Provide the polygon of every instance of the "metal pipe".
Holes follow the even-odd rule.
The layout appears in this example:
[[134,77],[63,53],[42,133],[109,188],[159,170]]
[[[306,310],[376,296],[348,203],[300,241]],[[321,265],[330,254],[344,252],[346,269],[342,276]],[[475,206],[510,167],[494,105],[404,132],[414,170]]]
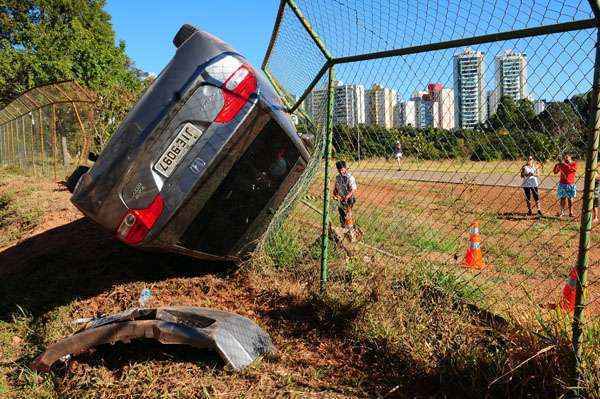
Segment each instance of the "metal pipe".
[[334,85],[334,81],[335,75],[334,70],[334,66],[329,67],[328,86],[327,118],[326,125],[326,137],[324,153],[325,159],[325,164],[323,190],[323,203],[322,234],[321,257],[321,269],[320,286],[321,292],[324,292],[328,277],[328,263],[329,241],[329,227],[330,223],[329,208],[330,200],[329,175],[333,130]]
[[57,149],[56,126],[56,104],[52,104],[51,138],[53,149],[53,172],[54,180],[58,179],[57,178]]
[[272,51],[276,42],[276,40],[279,34],[280,26],[284,16],[286,0],[280,0],[279,8],[277,14],[275,22],[273,29],[267,49],[262,64],[261,69],[266,72],[267,66],[271,56]]
[[303,14],[300,9],[296,4],[294,0],[287,0],[288,4],[301,23],[305,29],[309,34],[328,62],[334,59],[318,35],[314,30],[310,24],[308,20]]
[[320,70],[294,105],[287,112],[292,113],[296,111],[296,110],[316,85],[328,69],[332,64],[331,62],[327,61]]
[[600,29],[597,29],[597,35],[592,96],[592,125],[589,132],[584,180],[578,254],[576,267],[577,273],[575,304],[572,327],[573,363],[573,380],[571,386],[575,397],[580,397],[582,392],[580,377],[582,346],[582,338],[585,306],[584,302],[587,283],[587,272],[589,261],[589,251],[591,244],[592,214],[594,195],[594,182],[597,174],[598,152],[600,133]]
[[440,50],[481,44],[499,41],[503,41],[542,35],[593,28],[597,25],[595,19],[587,19],[583,20],[556,24],[510,31],[496,33],[435,43],[370,53],[337,58],[332,60],[333,64],[338,64],[386,58]]
[[45,156],[45,151],[43,127],[43,117],[42,110],[40,107],[38,110],[39,127],[40,145],[40,155],[41,163],[42,175],[46,174],[45,173],[45,161],[46,163]]
[[89,150],[89,136],[87,132],[81,119],[80,114],[77,107],[76,107],[75,103],[71,103],[73,109],[75,113],[78,123],[78,124],[83,135],[83,141],[84,139],[82,151],[80,155],[80,159],[79,160],[80,164],[83,164],[87,158],[87,154]]

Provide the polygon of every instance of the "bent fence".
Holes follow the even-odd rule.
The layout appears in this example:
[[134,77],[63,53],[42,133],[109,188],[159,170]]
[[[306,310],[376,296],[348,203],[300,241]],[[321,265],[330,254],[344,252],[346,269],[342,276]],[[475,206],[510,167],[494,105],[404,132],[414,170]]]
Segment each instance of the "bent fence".
[[[598,229],[592,219],[600,124],[600,56],[598,48],[599,3],[573,0],[481,2],[428,0],[414,3],[347,0],[282,0],[263,68],[297,117],[299,132],[314,136],[313,169],[318,179],[303,182],[311,188],[285,223],[310,243],[321,236],[321,286],[326,290],[329,266],[355,267],[358,261],[383,270],[385,265],[432,274],[450,288],[450,294],[544,334],[543,328],[570,330],[574,393],[579,392],[581,367],[597,368],[600,304]],[[343,260],[329,244],[331,235],[344,236],[345,229],[329,229],[330,223],[337,225],[337,205],[331,201],[335,171],[332,162],[345,159],[358,185],[352,219],[363,235],[357,242],[343,244],[346,254]],[[566,198],[562,207],[556,196],[561,173],[555,173],[555,163],[570,153],[576,164],[573,205],[570,210]],[[470,255],[483,253],[483,262],[465,262],[467,247]],[[532,160],[525,172],[536,176],[522,176],[523,167],[530,156]],[[537,188],[523,191],[522,184]]]
[[83,163],[87,160],[88,151],[97,148],[98,144],[93,141],[94,121],[94,95],[74,81],[66,81],[34,88],[20,95],[0,111],[0,165],[16,167],[39,176],[51,176],[55,179],[62,178],[73,170],[76,165]]

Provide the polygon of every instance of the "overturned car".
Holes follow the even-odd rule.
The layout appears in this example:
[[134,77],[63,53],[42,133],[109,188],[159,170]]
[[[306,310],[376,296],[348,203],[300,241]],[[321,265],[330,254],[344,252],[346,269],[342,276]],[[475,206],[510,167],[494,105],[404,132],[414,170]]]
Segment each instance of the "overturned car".
[[173,40],[177,50],[174,57],[149,88],[119,127],[93,165],[78,181],[71,200],[86,215],[115,234],[118,239],[130,245],[142,248],[166,250],[200,258],[238,260],[252,250],[290,189],[299,179],[309,158],[308,152],[272,86],[261,72],[224,42],[189,25],[184,25]]

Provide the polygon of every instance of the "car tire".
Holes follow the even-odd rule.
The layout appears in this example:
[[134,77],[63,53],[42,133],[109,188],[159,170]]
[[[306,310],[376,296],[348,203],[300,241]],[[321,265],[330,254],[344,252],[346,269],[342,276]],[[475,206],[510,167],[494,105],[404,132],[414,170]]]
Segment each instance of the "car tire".
[[188,24],[184,24],[179,30],[175,36],[173,40],[173,44],[178,48],[189,38],[199,30],[194,27],[194,26]]
[[75,170],[67,179],[65,182],[65,185],[69,192],[73,193],[76,186],[79,180],[84,174],[88,172],[90,168],[88,166],[80,165]]

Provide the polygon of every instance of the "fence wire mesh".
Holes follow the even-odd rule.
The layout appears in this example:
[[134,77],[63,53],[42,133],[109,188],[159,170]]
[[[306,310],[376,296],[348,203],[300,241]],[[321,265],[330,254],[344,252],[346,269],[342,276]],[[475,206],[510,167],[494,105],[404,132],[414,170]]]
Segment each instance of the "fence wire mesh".
[[0,110],[0,165],[19,169],[28,173],[62,179],[78,165],[86,163],[89,151],[99,151],[100,142],[94,139],[94,96],[75,82],[67,81],[34,88],[24,93]]
[[[278,234],[287,238],[278,245],[289,245],[290,237],[298,237],[296,259],[316,259],[321,254],[317,248],[322,212],[330,212],[334,225],[329,234],[341,242],[327,255],[334,285],[376,269],[380,279],[396,283],[398,273],[425,275],[446,294],[490,312],[551,341],[570,336],[577,354],[574,374],[585,368],[587,390],[598,392],[600,317],[600,275],[597,219],[589,230],[592,245],[580,251],[588,256],[587,281],[583,278],[578,250],[586,229],[584,194],[584,177],[591,177],[596,170],[586,170],[586,158],[594,144],[593,91],[597,30],[593,10],[588,1],[503,1],[490,4],[472,1],[448,2],[353,1],[285,0],[263,67],[291,101],[297,100],[291,110],[309,117],[298,122],[299,131],[326,137],[328,91],[326,69],[335,68],[333,108],[333,161],[345,161],[358,186],[351,212],[353,229],[342,214],[337,222],[338,208],[349,209],[333,199],[329,210],[323,206],[323,146],[316,146],[312,157],[321,167],[303,200],[298,204]],[[583,324],[583,334],[571,338],[572,318],[577,283],[584,288],[584,296],[577,298],[577,306],[585,307],[585,319],[574,317]],[[370,295],[373,281],[367,279],[354,295]],[[588,188],[597,207],[598,183]],[[469,262],[481,252],[483,262]],[[327,182],[333,193],[336,177]],[[478,223],[479,235],[474,235],[473,223]],[[342,187],[349,180],[337,177]],[[383,306],[398,306],[381,300]]]

